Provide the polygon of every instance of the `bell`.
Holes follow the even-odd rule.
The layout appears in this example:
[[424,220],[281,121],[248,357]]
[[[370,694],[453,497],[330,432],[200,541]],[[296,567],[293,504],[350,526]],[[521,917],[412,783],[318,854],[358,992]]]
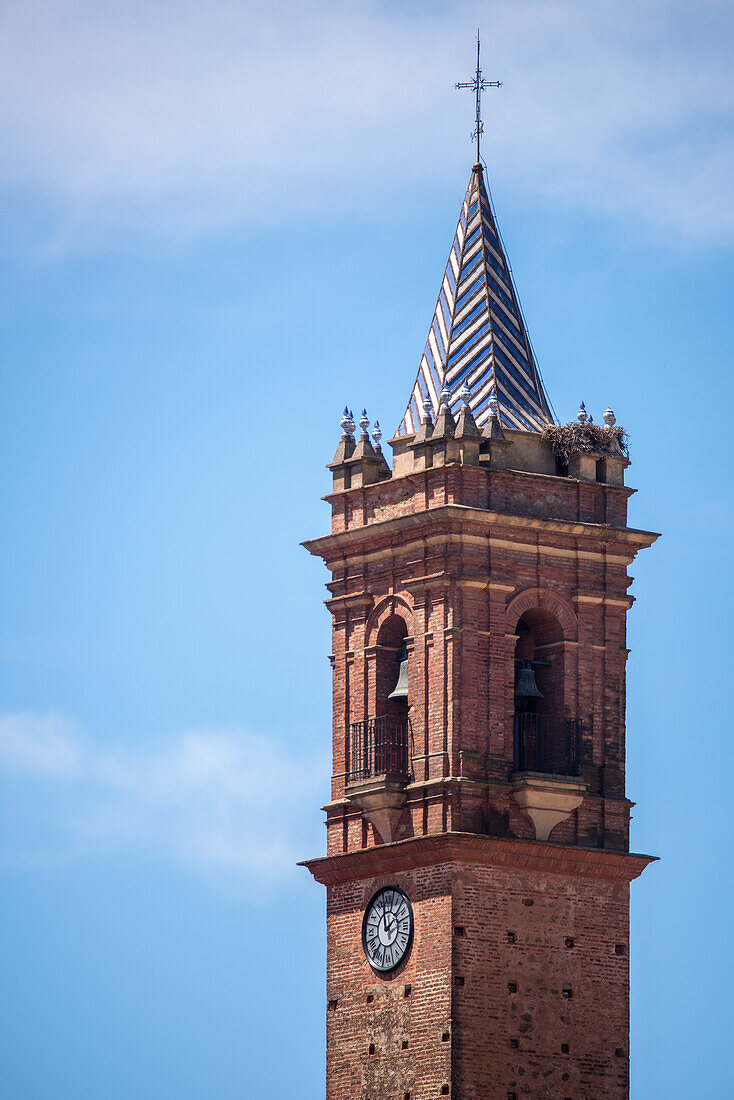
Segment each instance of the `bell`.
[[530,662],[525,660],[519,669],[514,693],[515,697],[526,698],[543,698],[542,694],[539,690],[536,682],[535,673]]
[[403,644],[398,654],[399,666],[399,673],[396,685],[394,689],[388,697],[388,701],[399,700],[407,700],[408,696],[408,656],[406,647]]

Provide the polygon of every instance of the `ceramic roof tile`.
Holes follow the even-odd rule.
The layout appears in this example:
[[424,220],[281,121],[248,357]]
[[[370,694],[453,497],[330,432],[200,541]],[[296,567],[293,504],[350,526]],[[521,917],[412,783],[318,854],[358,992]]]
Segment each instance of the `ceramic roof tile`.
[[418,373],[398,435],[414,434],[420,425],[423,394],[427,393],[437,414],[440,391],[446,384],[452,393],[451,406],[456,411],[459,405],[459,391],[465,382],[471,390],[470,407],[479,427],[489,419],[489,398],[496,391],[501,421],[506,427],[537,432],[554,419],[539,375],[485,185],[481,164],[474,165]]

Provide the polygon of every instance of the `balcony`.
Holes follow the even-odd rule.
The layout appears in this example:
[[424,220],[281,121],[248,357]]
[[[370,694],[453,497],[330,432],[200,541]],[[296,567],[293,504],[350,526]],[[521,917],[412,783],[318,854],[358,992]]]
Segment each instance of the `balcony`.
[[514,771],[529,771],[552,775],[575,777],[581,775],[581,743],[583,728],[583,720],[554,714],[536,713],[516,713],[513,718]]
[[346,798],[373,826],[385,844],[396,840],[396,831],[406,801],[405,788],[411,777],[412,732],[409,718],[384,715],[361,722],[352,723],[349,727],[349,756],[346,780]]
[[409,780],[411,775],[409,748],[412,733],[409,718],[386,715],[361,722],[352,723],[349,728],[349,766],[347,776],[347,783],[357,782],[381,775],[405,782]]
[[514,771],[510,778],[513,789],[513,796],[522,814],[532,822],[537,840],[547,842],[554,827],[571,818],[571,814],[581,806],[587,787],[581,779],[583,720],[560,715],[537,713],[516,713],[513,717]]

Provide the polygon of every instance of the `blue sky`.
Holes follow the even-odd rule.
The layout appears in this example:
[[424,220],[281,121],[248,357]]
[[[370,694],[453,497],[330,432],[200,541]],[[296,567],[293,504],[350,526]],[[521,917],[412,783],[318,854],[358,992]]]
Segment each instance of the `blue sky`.
[[472,161],[472,102],[452,84],[471,75],[474,28],[483,26],[485,75],[505,83],[487,95],[485,150],[496,208],[546,387],[561,420],[572,418],[582,397],[598,421],[608,403],[631,434],[631,523],[665,534],[636,564],[629,647],[628,794],[634,801],[633,848],[663,857],[632,889],[632,1097],[727,1095],[730,941],[729,770],[734,762],[728,710],[732,513],[730,462],[734,154],[731,8],[719,2],[284,3],[107,3],[25,0],[0,13],[0,487],[3,612],[0,633],[0,979],[0,1093],[15,1100],[225,1100],[275,1091],[312,1100],[323,1095],[324,921],[322,892],[294,862],[322,852],[330,754],[329,629],[322,568],[298,544],[328,529],[328,472],[344,401],[395,428],[415,374]]

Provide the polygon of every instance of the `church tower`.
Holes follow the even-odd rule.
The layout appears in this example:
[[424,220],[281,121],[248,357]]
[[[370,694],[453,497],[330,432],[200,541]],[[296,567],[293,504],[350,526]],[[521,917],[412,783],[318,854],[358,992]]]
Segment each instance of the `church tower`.
[[327,891],[327,1100],[517,1100],[522,1097],[574,1100],[629,1096],[629,885],[651,858],[629,853],[630,806],[625,789],[625,715],[626,615],[631,605],[629,564],[657,535],[627,527],[626,438],[609,408],[598,425],[581,409],[574,424],[555,425],[534,358],[479,163],[473,167],[418,374],[394,439],[391,469],[364,413],[358,438],[348,409],[332,469],[332,533],[304,544],[330,571],[328,608],[333,618],[333,777],[327,816],[327,855],[305,864]]

